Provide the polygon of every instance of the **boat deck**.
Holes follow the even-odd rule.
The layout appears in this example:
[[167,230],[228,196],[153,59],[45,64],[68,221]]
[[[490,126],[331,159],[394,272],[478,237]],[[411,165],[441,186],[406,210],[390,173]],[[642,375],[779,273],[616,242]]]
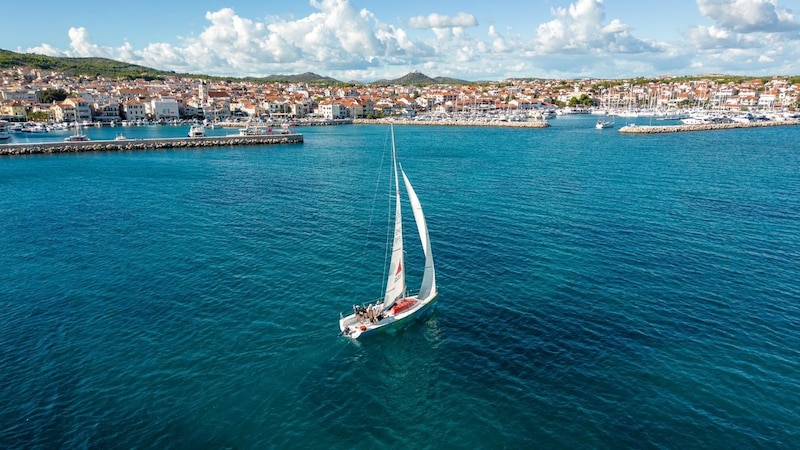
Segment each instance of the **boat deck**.
[[405,320],[419,312],[435,301],[436,296],[426,301],[421,301],[414,297],[410,297],[399,300],[388,310],[383,313],[379,320],[371,320],[368,314],[353,314],[341,317],[339,323],[340,325],[341,335],[355,339],[363,335],[369,334],[383,328]]

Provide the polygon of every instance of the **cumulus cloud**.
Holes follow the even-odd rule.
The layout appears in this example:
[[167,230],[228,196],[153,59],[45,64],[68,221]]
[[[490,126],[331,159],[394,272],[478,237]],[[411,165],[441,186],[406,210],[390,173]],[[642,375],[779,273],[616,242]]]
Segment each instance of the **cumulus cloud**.
[[800,22],[795,18],[790,10],[779,7],[776,0],[697,0],[699,12],[713,21],[714,25],[689,27],[686,32],[688,51],[692,51],[694,60],[693,66],[706,68],[715,67],[717,71],[737,71],[751,74],[755,67],[773,67],[774,73],[786,73],[786,67],[796,66],[795,62],[800,56]]
[[788,9],[780,8],[775,0],[697,0],[700,13],[705,16],[715,21],[717,27],[724,29],[742,33],[763,32],[787,32],[800,30],[800,23]]
[[537,51],[544,54],[561,53],[583,53],[598,52],[625,53],[658,52],[658,47],[651,44],[632,35],[631,28],[618,20],[614,20],[607,25],[603,25],[605,18],[605,12],[603,0],[579,0],[566,8],[556,8],[551,11],[556,18],[538,26],[535,43]]
[[450,17],[433,13],[427,16],[417,16],[409,19],[408,23],[409,27],[419,29],[447,28],[462,27],[474,27],[478,25],[477,19],[473,16],[464,12],[460,12],[454,17]]
[[[26,49],[25,51],[29,53],[33,53],[42,55],[58,57],[63,56],[63,54],[61,51],[49,44],[44,43],[39,46]],[[21,51],[19,48],[17,51]]]
[[69,35],[74,56],[83,57],[100,57],[113,58],[114,54],[113,48],[101,47],[92,43],[87,30],[83,27],[77,28],[69,28],[68,35]]

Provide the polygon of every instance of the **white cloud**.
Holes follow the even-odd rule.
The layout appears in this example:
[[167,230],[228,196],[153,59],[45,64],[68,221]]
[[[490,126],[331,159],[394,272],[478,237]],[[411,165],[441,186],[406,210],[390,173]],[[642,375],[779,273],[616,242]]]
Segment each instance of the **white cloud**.
[[84,27],[76,28],[73,27],[69,29],[68,33],[73,51],[73,56],[84,57],[100,57],[113,58],[115,53],[112,48],[101,47],[91,42],[88,31]]
[[408,27],[420,29],[447,28],[462,27],[474,27],[478,25],[477,19],[473,16],[464,12],[460,12],[454,17],[450,17],[433,13],[427,16],[417,16],[408,20]]
[[555,19],[539,25],[535,42],[535,51],[543,54],[566,53],[627,53],[656,52],[660,51],[658,47],[635,37],[630,32],[631,28],[615,19],[607,25],[603,25],[605,14],[603,0],[579,0],[566,8],[557,8],[552,10]]
[[[41,44],[40,46],[29,48],[25,50],[25,52],[38,54],[42,55],[58,57],[63,55],[63,53],[54,47],[48,44]],[[22,51],[21,49],[17,49],[18,52]]]
[[686,34],[687,52],[691,52],[695,61],[692,65],[716,71],[751,74],[768,73],[790,73],[792,68],[797,71],[797,62],[800,57],[800,23],[795,19],[790,10],[779,7],[776,0],[697,0],[699,12],[715,22],[710,26],[696,26],[688,28]]
[[736,32],[746,33],[757,32],[783,32],[800,30],[800,24],[788,9],[780,8],[775,0],[697,0],[700,13],[705,16],[715,21],[718,27]]

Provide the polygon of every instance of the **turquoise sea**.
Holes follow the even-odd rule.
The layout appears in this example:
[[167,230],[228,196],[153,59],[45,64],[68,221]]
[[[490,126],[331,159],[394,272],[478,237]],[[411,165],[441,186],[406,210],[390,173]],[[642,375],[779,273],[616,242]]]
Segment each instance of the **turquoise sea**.
[[[439,299],[434,315],[399,332],[353,342],[337,336],[339,312],[381,296],[388,196],[381,177],[387,168],[388,127],[354,125],[302,128],[304,145],[8,157],[0,165],[0,448],[317,449],[585,448],[684,449],[799,448],[800,433],[800,126],[643,136],[594,129],[594,117],[557,117],[548,129],[399,126],[395,129],[399,157],[425,208],[438,273]],[[123,130],[130,137],[182,136],[189,127],[89,129],[94,140]],[[412,227],[407,226],[407,266],[411,288],[419,282],[421,259]]]

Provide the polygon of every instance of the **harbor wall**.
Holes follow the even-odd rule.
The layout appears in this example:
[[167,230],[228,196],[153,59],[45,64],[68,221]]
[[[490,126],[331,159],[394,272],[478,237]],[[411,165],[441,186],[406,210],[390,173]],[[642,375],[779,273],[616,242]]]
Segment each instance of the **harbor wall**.
[[721,130],[730,129],[781,126],[800,125],[800,120],[787,120],[783,121],[765,121],[738,123],[702,124],[657,126],[647,125],[632,125],[624,126],[619,129],[619,133],[640,134],[653,134],[698,131]]
[[295,144],[303,142],[303,135],[298,133],[291,134],[279,134],[244,136],[240,135],[208,137],[112,140],[104,141],[62,142],[8,144],[0,145],[0,156],[71,153],[111,151],[132,151],[166,149],[180,149],[279,144]]
[[383,124],[433,126],[468,126],[491,127],[526,128],[545,128],[550,126],[546,120],[527,121],[527,122],[518,121],[506,122],[496,121],[492,122],[486,121],[466,121],[444,120],[439,121],[427,120],[412,120],[392,118],[393,119],[354,119],[353,124]]

